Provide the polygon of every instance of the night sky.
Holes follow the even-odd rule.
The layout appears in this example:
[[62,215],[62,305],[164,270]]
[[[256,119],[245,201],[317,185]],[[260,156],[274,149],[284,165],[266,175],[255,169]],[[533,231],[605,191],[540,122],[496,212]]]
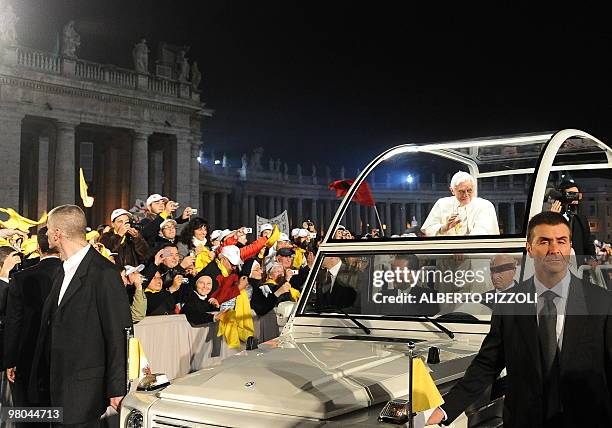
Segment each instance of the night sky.
[[225,151],[238,166],[240,154],[257,146],[265,147],[264,162],[271,153],[292,163],[300,161],[308,172],[310,164],[361,168],[372,156],[393,145],[408,142],[429,142],[471,137],[554,130],[576,126],[606,141],[612,141],[612,104],[610,100],[612,29],[591,20],[598,13],[584,14],[571,10],[566,16],[532,15],[526,11],[511,14],[500,8],[488,16],[465,17],[450,11],[416,11],[406,2],[353,2],[155,1],[21,0],[12,2],[20,19],[17,30],[23,45],[52,50],[55,35],[69,19],[74,19],[81,38],[80,58],[132,68],[131,48],[142,37],[146,38],[152,53],[149,62],[152,69],[159,41],[192,46],[187,57],[197,60],[203,75],[202,99],[216,114],[206,121],[203,137],[207,150]]

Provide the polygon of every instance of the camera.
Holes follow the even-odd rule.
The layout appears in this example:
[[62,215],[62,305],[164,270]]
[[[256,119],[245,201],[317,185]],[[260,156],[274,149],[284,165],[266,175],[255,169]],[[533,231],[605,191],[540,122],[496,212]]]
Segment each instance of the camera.
[[191,215],[195,216],[196,215],[198,214],[198,210],[196,209],[191,209]]
[[293,275],[297,275],[299,272],[299,271],[295,269],[291,269],[289,270]]
[[132,221],[131,221],[128,223],[129,227],[130,227],[140,232],[142,231],[142,225],[139,223]]
[[561,214],[573,215],[577,212],[578,205],[572,202],[580,201],[580,192],[573,192],[564,190],[560,191],[554,188],[548,188],[545,193],[545,198],[544,202],[550,203],[556,200],[561,203]]
[[244,233],[247,234],[252,233],[252,228],[249,227],[245,227],[244,229]]

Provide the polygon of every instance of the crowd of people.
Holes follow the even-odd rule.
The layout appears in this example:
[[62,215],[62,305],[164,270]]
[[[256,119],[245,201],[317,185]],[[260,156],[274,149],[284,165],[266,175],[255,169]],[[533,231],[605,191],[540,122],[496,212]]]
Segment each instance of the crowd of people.
[[[0,229],[0,335],[0,357],[11,387],[14,405],[49,404],[54,391],[53,380],[46,379],[47,385],[41,390],[37,384],[46,364],[54,366],[53,351],[46,348],[49,342],[55,346],[65,340],[75,345],[75,338],[60,338],[59,331],[40,331],[41,321],[48,317],[53,327],[55,320],[68,318],[60,308],[77,304],[73,293],[83,299],[85,279],[102,281],[116,294],[115,282],[121,286],[123,297],[112,294],[97,295],[98,291],[92,291],[94,304],[100,312],[113,318],[113,322],[100,315],[106,325],[115,325],[118,332],[150,316],[182,313],[193,327],[216,323],[219,334],[230,348],[244,348],[246,342],[253,334],[253,319],[269,314],[281,302],[298,300],[303,285],[313,264],[320,239],[314,224],[308,220],[288,234],[281,232],[278,225],[266,224],[260,226],[258,237],[246,225],[233,230],[213,227],[189,206],[179,211],[179,204],[159,194],[153,194],[147,199],[145,215],[118,208],[109,214],[110,223],[92,227],[84,223],[85,216],[79,207],[68,205],[50,211],[46,225],[40,224],[38,231],[30,235],[27,227]],[[91,266],[95,261],[100,264],[96,279],[85,274],[83,265]],[[90,317],[84,313],[85,307],[76,306],[72,315],[82,318],[82,323],[87,325]],[[279,331],[270,330],[264,340],[276,337]],[[101,305],[100,300],[119,299],[108,305]],[[91,325],[92,330],[104,330],[103,326]],[[114,342],[102,346],[112,348],[118,345]],[[32,389],[38,392],[32,402]],[[105,335],[99,343],[109,342]],[[50,356],[44,364],[45,351]],[[75,286],[75,277],[82,283]],[[91,344],[93,350],[101,345]]]

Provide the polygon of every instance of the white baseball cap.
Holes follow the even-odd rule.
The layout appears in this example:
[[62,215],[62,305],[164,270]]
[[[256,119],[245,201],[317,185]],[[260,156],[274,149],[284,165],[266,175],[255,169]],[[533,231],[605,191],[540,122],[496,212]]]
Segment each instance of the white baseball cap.
[[114,222],[116,218],[122,215],[129,215],[127,216],[131,218],[132,216],[132,214],[126,210],[121,208],[117,209],[115,209],[111,214],[110,219],[111,217],[111,222]]
[[300,237],[308,237],[309,235],[309,231],[305,229],[300,228],[299,230],[298,228],[297,236]]
[[149,196],[146,201],[146,205],[147,207],[149,206],[153,203],[161,200],[165,200],[166,202],[170,199],[159,194],[153,194]]
[[291,237],[295,237],[298,236],[298,235],[300,228],[296,228],[292,229],[290,233]]
[[238,247],[234,245],[227,245],[222,248],[220,255],[225,257],[229,260],[232,265],[237,266],[241,265],[242,261],[240,257],[240,251]]
[[162,230],[167,224],[173,222],[176,226],[177,224],[176,220],[175,220],[171,218],[167,218],[169,219],[165,219],[160,225],[160,230]]
[[223,231],[222,229],[219,239],[222,240],[233,232],[234,231],[232,231],[228,229],[224,229]]
[[285,233],[281,233],[279,238],[278,241],[290,241],[289,236]]
[[222,233],[222,230],[216,229],[218,230],[213,230],[210,236],[211,241],[215,241],[215,240],[219,239]]
[[269,223],[266,223],[261,225],[260,232],[262,232],[266,230],[273,230],[273,226]]
[[142,264],[139,265],[135,267],[130,265],[125,265],[124,267],[125,271],[125,275],[128,276],[133,273],[136,272],[141,272],[146,267]]

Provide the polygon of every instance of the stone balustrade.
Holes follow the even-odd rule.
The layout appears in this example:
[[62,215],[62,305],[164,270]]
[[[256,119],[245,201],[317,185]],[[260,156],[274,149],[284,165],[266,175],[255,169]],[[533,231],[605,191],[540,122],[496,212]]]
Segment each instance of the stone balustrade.
[[46,72],[55,73],[55,74],[60,73],[60,57],[51,53],[29,49],[21,47],[17,47],[17,64],[21,66]]
[[178,96],[179,94],[180,83],[176,81],[171,80],[164,78],[152,76],[148,76],[148,81],[147,88],[151,91],[173,96]]
[[75,58],[70,58],[48,52],[36,50],[19,46],[14,47],[6,47],[5,64],[27,69],[47,74],[61,75],[65,77],[101,83],[115,87],[131,89],[149,92],[175,98],[181,98],[199,101],[199,92],[193,89],[189,82],[182,82],[158,76],[147,74],[140,74],[133,70],[117,67],[113,65],[102,64]]

